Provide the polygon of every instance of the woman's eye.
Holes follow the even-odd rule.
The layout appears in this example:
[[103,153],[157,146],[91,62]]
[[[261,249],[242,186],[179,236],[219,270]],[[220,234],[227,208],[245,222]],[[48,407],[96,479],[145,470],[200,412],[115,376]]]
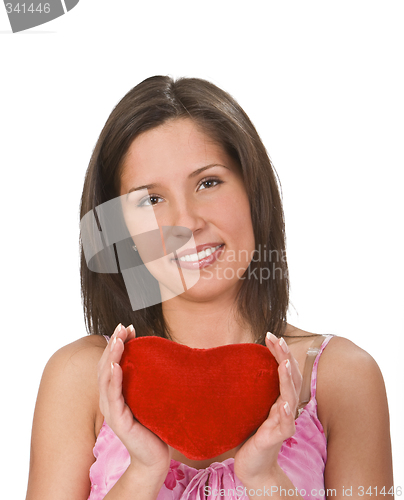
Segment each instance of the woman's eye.
[[209,178],[207,179],[206,179],[201,182],[199,187],[202,189],[205,189],[210,188],[222,183],[223,181],[220,180],[215,178]]
[[[162,200],[162,198],[156,195],[149,195],[139,201],[138,206],[139,207],[148,207],[156,205],[156,204],[160,202],[157,200]],[[203,189],[208,189],[216,186],[217,185],[222,183],[223,181],[220,180],[216,178],[208,178],[203,180],[202,180],[200,184],[199,185],[198,190]]]
[[148,206],[152,206],[156,204],[157,202],[152,201],[155,200],[161,199],[161,198],[155,195],[149,195],[139,202],[138,206],[141,207]]

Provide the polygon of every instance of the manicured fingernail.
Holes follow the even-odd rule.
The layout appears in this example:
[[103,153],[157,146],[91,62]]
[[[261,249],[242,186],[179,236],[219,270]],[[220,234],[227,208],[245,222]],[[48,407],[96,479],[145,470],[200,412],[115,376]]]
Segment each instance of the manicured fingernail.
[[134,328],[132,324],[128,326],[129,331],[132,332],[134,331]]
[[119,323],[115,330],[113,334],[113,337],[117,335],[117,334],[120,330],[122,326],[122,325],[123,324]]
[[288,371],[289,375],[291,375],[291,365],[289,359],[287,359],[285,365]]
[[283,337],[282,337],[279,342],[279,344],[281,347],[284,353],[288,353],[289,351],[288,347]]
[[277,337],[270,332],[267,332],[266,337],[267,335],[267,338],[273,343],[271,344],[275,344],[277,340]]
[[290,413],[290,408],[288,402],[285,402],[285,404],[283,406],[285,412],[287,416],[289,416],[291,412]]
[[111,362],[111,376],[113,376],[114,364],[115,363]]

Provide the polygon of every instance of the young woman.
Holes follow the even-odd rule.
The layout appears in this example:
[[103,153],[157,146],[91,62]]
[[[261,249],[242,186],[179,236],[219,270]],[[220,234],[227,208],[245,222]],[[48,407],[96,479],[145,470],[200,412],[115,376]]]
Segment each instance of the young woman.
[[[133,499],[139,500],[262,496],[306,498],[335,498],[364,496],[370,491],[393,499],[393,486],[388,408],[382,374],[372,357],[347,339],[334,336],[322,336],[299,330],[286,322],[289,292],[282,206],[274,171],[265,149],[249,118],[231,96],[208,82],[197,79],[178,79],[160,76],[147,79],[129,92],[113,110],[98,140],[86,176],[81,205],[81,220],[92,220],[110,250],[94,263],[88,249],[82,248],[81,281],[86,322],[90,335],[62,348],[47,363],[40,386],[33,424],[28,500]],[[269,349],[279,363],[280,395],[263,424],[242,444],[217,457],[201,461],[190,460],[136,421],[122,397],[122,372],[119,363],[127,341],[133,337],[157,335],[194,348],[210,348],[228,344],[259,343]],[[142,235],[171,227],[170,238],[192,240],[194,257],[185,258],[181,253],[157,266]],[[103,216],[117,199],[122,210],[124,231],[114,241],[115,222],[108,230]],[[122,265],[122,256],[131,251],[137,262],[136,273]],[[182,289],[175,280],[179,269],[192,283]],[[125,231],[132,250],[119,246]],[[92,239],[83,234],[89,227],[82,225],[83,247]]]

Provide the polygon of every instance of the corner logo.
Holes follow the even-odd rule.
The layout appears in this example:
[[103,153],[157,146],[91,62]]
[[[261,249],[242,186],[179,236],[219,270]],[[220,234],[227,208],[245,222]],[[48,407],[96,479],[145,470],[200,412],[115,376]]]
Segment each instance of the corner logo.
[[23,31],[48,22],[61,16],[72,9],[78,4],[79,0],[64,0],[28,1],[4,0],[4,2],[6,9],[13,33]]

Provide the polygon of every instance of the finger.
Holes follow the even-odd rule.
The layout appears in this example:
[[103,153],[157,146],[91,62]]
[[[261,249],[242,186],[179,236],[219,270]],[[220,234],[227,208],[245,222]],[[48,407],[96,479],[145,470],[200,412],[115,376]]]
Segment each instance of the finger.
[[109,414],[109,400],[108,396],[112,378],[112,367],[115,360],[120,359],[120,354],[123,350],[123,342],[115,337],[108,345],[106,355],[106,359],[103,365],[99,370],[98,378],[99,398],[99,403],[101,411],[106,419]]
[[98,364],[98,371],[100,372],[106,365],[109,361],[108,360],[109,354],[111,347],[111,343],[118,333],[123,327],[121,323],[119,323],[115,329],[102,355]]
[[118,363],[111,363],[110,368],[110,379],[106,393],[108,406],[109,414],[115,417],[114,420],[122,414],[124,407],[124,399],[122,393],[122,371]]
[[124,344],[129,334],[128,328],[121,325],[121,327],[120,329],[116,329],[114,333],[111,337],[111,341],[112,341],[116,338],[120,338]]
[[286,359],[290,352],[288,347],[283,337],[278,338],[268,331],[265,339],[265,343],[270,350],[279,364]]
[[259,440],[265,448],[269,448],[277,443],[281,443],[295,433],[295,425],[291,410],[288,402],[279,397],[272,407],[268,416],[268,417],[258,429],[256,435]]
[[105,390],[106,390],[110,380],[110,371],[111,363],[120,361],[123,350],[123,342],[120,337],[122,330],[126,330],[120,323],[115,330],[108,344],[105,349],[98,365],[98,382],[100,393],[100,397]]
[[282,405],[280,409],[280,427],[282,436],[284,440],[290,437],[294,434],[296,430],[295,421],[294,417],[295,413],[290,406],[289,402],[285,401]]
[[265,341],[267,346],[272,354],[273,354],[279,365],[288,358],[291,364],[292,378],[296,388],[297,393],[300,393],[300,391],[302,380],[302,376],[297,361],[294,357],[290,351],[288,346],[283,337],[279,339],[274,335],[268,331]]
[[135,331],[132,324],[129,328],[122,327],[112,338],[110,342],[110,353],[108,358],[107,356],[107,363],[120,363],[122,355],[124,351],[124,345],[130,340],[135,339]]
[[[111,375],[110,368],[121,361],[121,359],[124,349],[124,345],[126,342],[135,338],[135,332],[133,324],[126,328],[120,324],[115,330],[105,351],[105,356],[100,371],[100,386],[104,387],[100,391],[100,396],[102,391],[103,393],[108,392],[111,381]],[[105,395],[103,401],[105,405]]]
[[110,381],[107,393],[108,414],[107,423],[115,428],[119,434],[130,429],[133,424],[133,415],[125,402],[122,393],[122,370],[118,363],[111,363],[111,374]]
[[132,324],[127,327],[128,334],[126,340],[126,342],[135,338],[136,338],[136,332]]
[[100,397],[100,407],[106,408],[108,404],[106,395],[109,387],[111,376],[111,366],[115,363],[119,363],[121,359],[124,349],[124,343],[131,339],[135,338],[135,331],[132,324],[126,328],[123,325],[119,324],[116,328],[104,352],[98,367],[98,374]]
[[297,407],[298,401],[298,394],[295,387],[292,376],[291,369],[291,362],[287,359],[280,364],[278,370],[280,385],[280,399],[282,400],[283,404],[287,402],[290,409],[294,416]]
[[[112,381],[113,370],[112,367],[119,363],[124,349],[124,345],[122,339],[116,335],[110,342],[107,348],[108,350],[105,364],[100,371],[99,380],[100,408],[106,412],[108,412],[110,403],[109,398],[109,393]],[[106,414],[103,411],[103,413],[106,418]]]
[[124,344],[130,340],[134,339],[136,336],[135,330],[132,324],[127,327],[123,327],[115,333],[114,334],[111,338],[112,341],[115,338],[120,338]]
[[277,400],[272,407],[268,419],[263,423],[268,425],[267,429],[271,429],[271,432],[274,436],[277,432],[280,435],[277,437],[283,441],[295,433],[295,421],[294,414],[289,401],[283,399],[280,395]]

